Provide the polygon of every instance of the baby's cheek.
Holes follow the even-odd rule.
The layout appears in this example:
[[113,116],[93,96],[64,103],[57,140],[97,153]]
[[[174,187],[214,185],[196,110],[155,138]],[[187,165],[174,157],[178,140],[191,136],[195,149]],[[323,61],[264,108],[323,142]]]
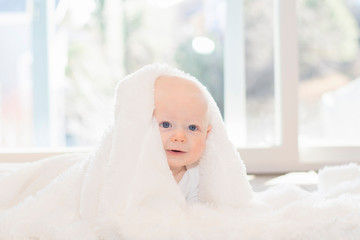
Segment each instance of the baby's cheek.
[[165,133],[160,132],[160,133],[162,144],[165,150],[166,143],[167,141],[167,137]]
[[201,140],[200,138],[197,142],[194,151],[195,149],[195,153],[196,151],[199,159],[203,153],[205,149],[206,144],[206,140],[201,138]]

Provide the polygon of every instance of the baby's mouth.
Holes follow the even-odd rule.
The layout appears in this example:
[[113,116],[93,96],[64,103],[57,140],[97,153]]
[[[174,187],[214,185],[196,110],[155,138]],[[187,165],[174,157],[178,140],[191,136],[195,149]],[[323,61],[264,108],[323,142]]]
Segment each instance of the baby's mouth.
[[171,149],[167,150],[167,152],[174,153],[185,153],[185,152],[180,150],[174,149]]

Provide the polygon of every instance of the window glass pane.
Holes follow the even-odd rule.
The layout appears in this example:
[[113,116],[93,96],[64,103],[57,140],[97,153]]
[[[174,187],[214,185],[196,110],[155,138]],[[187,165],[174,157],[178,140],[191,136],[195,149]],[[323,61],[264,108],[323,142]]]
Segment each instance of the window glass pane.
[[[98,143],[104,130],[111,121],[112,117],[114,88],[121,78],[143,66],[155,62],[165,62],[192,74],[205,84],[214,97],[223,113],[223,42],[225,23],[225,0],[171,1],[156,0],[142,1],[138,0],[126,1],[111,0],[97,1],[93,0],[59,1],[45,1],[55,6],[51,12],[46,13],[46,2],[39,2],[33,6],[34,11],[47,18],[47,22],[39,21],[37,31],[31,34],[34,25],[30,14],[24,22],[17,19],[13,22],[0,16],[1,49],[0,90],[0,147],[48,147],[91,146]],[[40,71],[31,68],[35,60],[46,63]],[[31,55],[33,46],[43,46],[46,55],[36,51]],[[40,95],[45,98],[37,98],[33,92],[34,87],[37,92],[42,89]],[[35,75],[40,75],[41,81],[32,81]],[[39,99],[46,99],[41,106]]]
[[21,12],[25,12],[26,10],[26,0],[10,0],[12,1],[6,0],[0,0],[0,13],[8,13]]
[[273,0],[250,0],[244,2],[245,32],[245,46],[246,54],[245,58],[246,72],[247,98],[246,112],[247,116],[247,142],[246,146],[268,146],[275,145],[276,139],[275,140],[274,89],[274,71],[273,40]]
[[301,145],[360,145],[360,114],[358,110],[360,102],[360,45],[360,30],[360,2],[356,0],[325,0],[321,1],[311,0],[300,0],[298,5],[300,80],[299,85],[299,140]]
[[11,11],[20,10],[21,1],[7,1],[7,4],[1,4],[2,8],[0,12],[0,76],[0,148],[5,147],[13,147],[17,146],[22,147],[33,145],[32,130],[32,98],[31,67],[32,61],[31,38],[31,18],[28,11],[21,13],[14,13]]

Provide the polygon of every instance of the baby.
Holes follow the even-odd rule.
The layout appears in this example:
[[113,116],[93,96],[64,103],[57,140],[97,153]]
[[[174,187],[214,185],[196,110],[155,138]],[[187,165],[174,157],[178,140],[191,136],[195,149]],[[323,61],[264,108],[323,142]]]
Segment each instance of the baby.
[[[199,231],[192,231],[203,227],[202,215],[213,216],[207,224],[210,228],[219,223],[218,218],[224,211],[215,212],[213,206],[239,208],[245,207],[254,196],[246,175],[246,170],[237,150],[229,140],[220,112],[214,100],[204,87],[193,77],[181,71],[164,64],[150,64],[125,77],[117,86],[114,113],[114,122],[106,131],[100,144],[94,152],[61,155],[26,164],[15,169],[0,178],[0,191],[4,193],[0,198],[0,239],[28,239],[29,237],[41,239],[80,239],[76,236],[83,236],[87,239],[102,239],[106,236],[113,236],[112,231],[123,235],[122,239],[167,239],[171,238],[192,239],[199,235]],[[189,203],[198,200],[198,204],[187,210],[185,200]],[[222,236],[221,232],[215,236]],[[211,206],[208,212],[207,206]]]
[[155,94],[154,98],[155,104],[154,116],[159,123],[159,130],[169,166],[176,181],[183,192],[188,202],[197,201],[199,177],[198,167],[189,167],[196,165],[203,153],[206,145],[206,140],[208,135],[211,130],[211,125],[209,124],[208,101],[200,89],[192,82],[188,80],[173,76],[162,76],[155,80]]

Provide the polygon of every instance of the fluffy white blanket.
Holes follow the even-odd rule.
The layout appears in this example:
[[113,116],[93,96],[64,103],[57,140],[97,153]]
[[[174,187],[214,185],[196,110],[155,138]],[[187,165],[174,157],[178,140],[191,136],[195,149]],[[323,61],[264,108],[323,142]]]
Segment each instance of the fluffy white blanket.
[[[326,168],[319,172],[319,187],[317,191],[310,193],[296,186],[279,186],[260,193],[254,193],[247,180],[245,168],[237,151],[228,139],[220,113],[213,99],[204,87],[194,78],[180,71],[163,64],[154,64],[145,67],[125,78],[117,86],[114,123],[105,134],[97,150],[90,154],[80,154],[64,155],[24,164],[0,164],[0,239],[180,239],[357,239],[360,235],[360,168],[354,164],[345,166]],[[179,76],[195,82],[208,98],[210,109],[210,122],[213,128],[209,135],[205,152],[200,161],[200,172],[199,203],[188,205],[170,172],[162,145],[157,124],[153,117],[154,102],[153,97],[155,79],[162,75]]]

